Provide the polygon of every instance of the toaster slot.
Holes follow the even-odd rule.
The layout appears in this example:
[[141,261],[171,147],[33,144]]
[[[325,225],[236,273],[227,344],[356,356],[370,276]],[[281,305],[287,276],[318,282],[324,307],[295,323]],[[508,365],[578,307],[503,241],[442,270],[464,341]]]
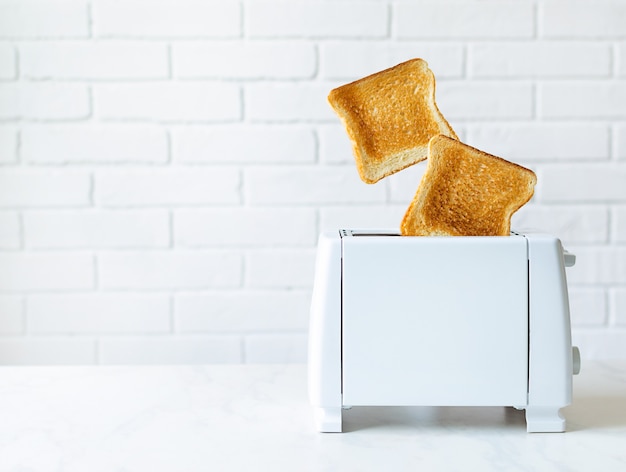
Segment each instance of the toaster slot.
[[341,233],[343,237],[390,237],[398,237],[402,235],[399,232],[394,230],[374,230],[370,229],[366,230],[360,230],[342,230]]

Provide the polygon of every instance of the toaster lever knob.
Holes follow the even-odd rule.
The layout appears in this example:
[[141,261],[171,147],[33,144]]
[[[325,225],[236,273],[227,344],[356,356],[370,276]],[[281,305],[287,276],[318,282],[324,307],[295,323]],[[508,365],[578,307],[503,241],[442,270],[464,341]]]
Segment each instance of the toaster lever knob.
[[581,360],[580,351],[578,347],[573,345],[572,350],[572,359],[573,361],[572,365],[573,369],[573,374],[577,376],[580,372],[581,368]]
[[571,267],[575,265],[576,259],[576,255],[568,252],[567,250],[563,250],[564,262],[565,267]]

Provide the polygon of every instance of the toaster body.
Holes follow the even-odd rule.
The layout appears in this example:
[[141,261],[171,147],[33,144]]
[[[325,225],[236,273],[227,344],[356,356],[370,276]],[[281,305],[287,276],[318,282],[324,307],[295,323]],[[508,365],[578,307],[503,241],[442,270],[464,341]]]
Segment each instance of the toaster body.
[[527,430],[531,432],[565,431],[565,422],[558,410],[572,402],[572,374],[578,370],[579,359],[577,349],[572,347],[565,265],[573,265],[575,258],[564,251],[559,240],[549,235],[512,233],[510,237],[404,237],[389,231],[340,230],[321,234],[319,242],[309,330],[309,398],[314,409],[316,428],[322,432],[341,432],[342,409],[354,406],[430,405],[435,406],[510,406],[526,410]]

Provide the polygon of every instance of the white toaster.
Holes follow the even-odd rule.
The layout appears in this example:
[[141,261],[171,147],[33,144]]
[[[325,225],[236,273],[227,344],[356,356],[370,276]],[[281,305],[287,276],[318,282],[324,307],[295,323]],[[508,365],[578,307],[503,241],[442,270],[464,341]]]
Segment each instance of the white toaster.
[[565,432],[565,421],[559,410],[572,402],[572,375],[579,372],[580,356],[577,347],[572,347],[568,296],[565,267],[575,265],[575,256],[564,251],[559,239],[549,235],[512,233],[509,237],[403,237],[393,231],[367,230],[339,230],[320,234],[310,318],[309,345],[309,398],[313,407],[316,428],[322,432],[342,432],[342,409],[354,406],[511,406],[525,411],[528,432]]

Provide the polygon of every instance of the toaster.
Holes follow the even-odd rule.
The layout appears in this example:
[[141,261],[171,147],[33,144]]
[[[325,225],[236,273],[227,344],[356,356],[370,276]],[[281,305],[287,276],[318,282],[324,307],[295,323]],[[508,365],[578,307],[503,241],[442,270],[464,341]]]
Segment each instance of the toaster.
[[511,232],[510,236],[417,237],[401,236],[395,231],[342,229],[323,233],[319,236],[310,317],[308,379],[309,398],[314,412],[315,427],[321,432],[342,432],[342,410],[357,406],[504,406],[525,410],[527,432],[563,432],[567,428],[560,410],[572,402],[572,376],[580,371],[580,352],[572,346],[568,295],[565,268],[574,265],[576,256],[564,250],[559,239],[548,234]]

